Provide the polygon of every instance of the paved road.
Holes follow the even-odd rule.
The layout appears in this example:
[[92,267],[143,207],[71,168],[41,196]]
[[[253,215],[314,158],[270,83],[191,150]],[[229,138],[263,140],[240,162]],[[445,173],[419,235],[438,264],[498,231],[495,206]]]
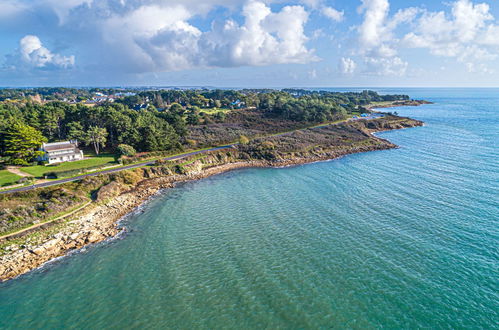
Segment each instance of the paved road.
[[[9,193],[26,191],[38,188],[46,187],[74,181],[80,180],[86,177],[95,176],[102,174],[106,174],[120,171],[154,164],[157,160],[152,160],[144,162],[110,169],[102,171],[85,174],[79,176],[42,183],[13,189],[0,191],[0,194],[5,194]],[[206,149],[169,157],[163,158],[163,160],[175,160],[184,158],[195,155],[223,149],[228,149],[238,145],[237,144],[233,144]],[[345,122],[366,119],[376,119],[373,117],[360,117],[356,118],[351,118],[341,122],[333,123],[327,123],[323,125],[315,126],[272,135],[269,137],[276,137],[291,134],[297,131],[309,129],[320,128]]]
[[[22,187],[8,190],[0,191],[0,194],[3,194],[26,191],[38,188],[46,187],[60,184],[68,182],[77,181],[87,177],[96,176],[102,174],[106,174],[120,171],[130,169],[141,167],[154,164],[157,160],[151,160],[144,162],[110,169],[102,171],[85,174],[79,176],[63,179],[32,185]],[[163,160],[175,160],[180,159],[199,154],[206,153],[213,151],[232,148],[237,144],[232,144],[230,145],[221,146],[203,150],[196,151],[179,155],[163,158]]]

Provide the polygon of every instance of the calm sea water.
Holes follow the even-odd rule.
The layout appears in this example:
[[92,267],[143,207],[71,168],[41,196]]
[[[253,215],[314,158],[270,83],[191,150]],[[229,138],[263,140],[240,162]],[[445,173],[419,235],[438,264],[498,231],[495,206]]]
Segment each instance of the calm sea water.
[[400,149],[347,156],[338,160],[291,168],[242,170],[183,185],[167,192],[150,202],[141,213],[125,220],[129,231],[126,237],[92,247],[15,280],[0,285],[0,329],[50,328],[115,329],[138,328],[220,329],[267,328],[498,328],[499,318],[499,90],[415,90],[381,90],[385,92],[404,92],[438,102],[426,107],[397,109],[398,113],[426,121],[425,127],[383,133],[379,135],[401,145]]

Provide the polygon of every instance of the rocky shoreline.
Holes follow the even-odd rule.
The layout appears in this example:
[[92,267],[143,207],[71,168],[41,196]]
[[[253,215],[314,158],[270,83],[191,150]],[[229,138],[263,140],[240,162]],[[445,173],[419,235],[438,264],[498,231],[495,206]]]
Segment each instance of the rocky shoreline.
[[[233,170],[245,168],[294,166],[309,163],[334,159],[350,154],[396,148],[397,146],[386,140],[376,137],[372,137],[378,143],[371,145],[358,146],[321,152],[315,152],[290,158],[271,161],[265,160],[258,160],[238,161],[219,164],[215,162],[211,164],[194,160],[185,173],[144,179],[130,189],[124,188],[113,182],[102,188],[99,192],[96,201],[86,208],[73,216],[70,221],[65,223],[53,232],[42,233],[40,237],[32,242],[28,241],[17,249],[13,248],[12,251],[0,257],[0,281],[5,281],[26,273],[41,266],[51,260],[88,245],[97,243],[115,236],[119,233],[118,222],[126,215],[133,211],[151,197],[163,189],[174,187],[178,183],[201,179]],[[409,124],[395,123],[388,127],[370,127],[368,123],[366,127],[369,133],[408,127],[421,126],[423,122],[413,121]]]
[[429,101],[423,100],[408,100],[404,101],[396,101],[386,104],[375,104],[367,106],[366,108],[370,110],[385,109],[389,108],[402,107],[415,107],[424,105],[433,104],[434,103]]

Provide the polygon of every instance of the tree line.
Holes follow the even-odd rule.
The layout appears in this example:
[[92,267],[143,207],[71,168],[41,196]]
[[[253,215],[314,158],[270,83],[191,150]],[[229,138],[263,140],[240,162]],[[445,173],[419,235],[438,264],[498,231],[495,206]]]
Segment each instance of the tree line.
[[[102,147],[108,146],[111,150],[122,144],[128,144],[138,151],[158,151],[179,149],[187,131],[186,124],[182,113],[176,113],[172,111],[159,111],[153,107],[140,111],[132,110],[122,104],[116,103],[93,107],[89,107],[81,105],[72,105],[61,102],[51,102],[43,105],[28,103],[21,106],[11,105],[0,105],[0,156],[5,157],[8,162],[16,164],[25,164],[37,157],[35,153],[31,154],[19,151],[29,149],[35,152],[43,142],[49,142],[74,139],[93,148],[97,154]],[[24,141],[20,146],[19,141]],[[19,148],[13,147],[17,144]]]
[[[48,88],[44,89],[8,89],[0,90],[0,95],[8,95],[20,98],[23,102],[0,102],[0,152],[1,162],[21,165],[30,163],[40,155],[39,148],[43,142],[51,142],[65,140],[76,140],[94,150],[98,154],[103,148],[129,155],[134,150],[139,152],[181,150],[190,125],[205,125],[213,123],[223,123],[231,113],[219,109],[249,109],[260,112],[262,116],[308,123],[317,123],[345,118],[346,114],[356,111],[364,111],[363,106],[373,102],[403,100],[410,99],[405,95],[381,95],[372,91],[339,93],[326,91],[313,91],[300,89],[274,90],[169,90],[141,91],[120,99],[113,103],[107,103],[91,107],[81,104],[71,104],[59,101],[43,102],[34,102],[32,98],[34,92],[42,92],[45,99],[66,94],[87,96],[96,91],[115,92],[111,89],[82,89]],[[217,110],[209,115],[204,109]],[[24,100],[20,93],[26,96]]]

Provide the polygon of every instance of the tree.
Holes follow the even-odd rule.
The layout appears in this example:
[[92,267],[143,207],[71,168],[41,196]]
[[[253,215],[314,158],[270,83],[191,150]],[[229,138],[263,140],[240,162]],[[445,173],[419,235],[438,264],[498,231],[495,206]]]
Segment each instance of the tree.
[[198,114],[194,113],[190,113],[187,115],[186,122],[190,125],[196,125],[198,124],[200,120],[200,116]]
[[214,116],[215,121],[218,122],[224,122],[226,119],[226,114],[223,112],[217,112]]
[[41,132],[30,126],[19,123],[15,123],[0,134],[1,148],[3,155],[7,156],[9,164],[18,165],[26,165],[38,157],[43,155],[45,153],[39,150],[42,144],[47,141]]
[[136,154],[136,150],[131,146],[126,144],[121,144],[117,146],[117,151],[116,155],[118,159],[119,158],[122,156],[126,156],[131,157],[135,155]]
[[68,129],[67,137],[72,140],[84,140],[85,138],[85,133],[82,124],[79,122],[71,122],[67,124],[67,131]]
[[106,129],[95,126],[91,126],[88,130],[85,135],[84,141],[88,147],[88,145],[92,144],[93,146],[96,154],[98,155],[99,153],[100,147],[105,147],[105,144],[107,140],[107,136],[108,134]]
[[173,103],[170,107],[169,112],[175,115],[179,115],[181,116],[183,115],[185,111],[183,107],[179,104],[177,103]]

